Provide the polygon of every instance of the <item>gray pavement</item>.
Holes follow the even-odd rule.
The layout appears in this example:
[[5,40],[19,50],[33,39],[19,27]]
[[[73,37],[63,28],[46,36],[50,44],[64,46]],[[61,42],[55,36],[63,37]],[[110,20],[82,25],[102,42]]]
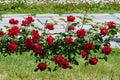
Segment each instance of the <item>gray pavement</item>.
[[[43,28],[44,26],[43,24],[47,21],[49,23],[58,23],[56,24],[55,25],[55,30],[51,31],[51,33],[55,33],[53,32],[57,33],[61,32],[65,32],[65,29],[64,28],[67,24],[62,20],[60,19],[63,19],[68,20],[65,18],[69,15],[72,15],[76,17],[76,18],[75,22],[79,22],[81,23],[77,26],[75,27],[77,27],[81,26],[82,22],[82,19],[79,18],[84,16],[84,14],[78,14],[80,13],[76,14],[77,13],[73,14],[75,13],[71,14],[64,14],[60,15],[56,14],[37,14],[34,16],[33,17],[35,20],[34,24],[38,27],[39,27]],[[120,24],[120,13],[110,14],[104,13],[106,14],[87,14],[87,15],[86,17],[91,19],[94,21],[89,21],[88,23],[83,26],[83,28],[87,30],[92,27],[91,24],[101,24],[101,25],[106,22],[113,21],[117,23],[118,24]],[[2,20],[0,20],[0,25],[4,30],[5,31],[6,31],[4,27],[4,25],[6,25],[10,26],[9,21],[10,18],[14,18],[19,20],[19,25],[21,25],[21,22],[25,17],[31,15],[29,14],[3,14],[2,16]],[[111,43],[112,48],[113,47],[115,47],[120,48],[119,44],[117,42],[113,41]],[[120,41],[120,34],[117,34],[118,38],[117,36],[118,39],[116,40]]]

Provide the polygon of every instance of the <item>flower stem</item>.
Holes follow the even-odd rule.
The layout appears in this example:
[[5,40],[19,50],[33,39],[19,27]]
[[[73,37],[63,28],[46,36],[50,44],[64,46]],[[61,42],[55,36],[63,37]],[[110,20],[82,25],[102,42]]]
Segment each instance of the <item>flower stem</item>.
[[84,15],[83,18],[81,29],[82,27],[83,29],[83,25],[85,24],[85,17],[87,14],[88,10],[86,10]]

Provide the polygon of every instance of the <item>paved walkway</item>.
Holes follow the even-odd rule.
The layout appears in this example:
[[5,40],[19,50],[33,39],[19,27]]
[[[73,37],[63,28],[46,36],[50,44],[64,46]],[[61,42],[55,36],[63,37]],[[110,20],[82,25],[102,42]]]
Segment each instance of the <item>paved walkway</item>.
[[[43,24],[47,21],[50,23],[57,23],[55,26],[55,30],[52,32],[59,32],[57,33],[61,32],[65,32],[65,29],[64,28],[67,24],[63,21],[60,19],[65,19],[66,21],[66,17],[69,15],[72,15],[76,17],[76,20],[74,21],[79,22],[77,21],[81,22],[82,20],[78,17],[82,17],[85,15],[83,14],[64,14],[60,15],[56,14],[38,14],[34,16],[33,16],[35,20],[35,22],[34,22],[37,27],[39,27],[43,28],[44,26]],[[86,17],[91,19],[93,20],[92,22],[90,21],[86,24],[85,24],[83,28],[86,29],[88,29],[92,27],[91,24],[94,24],[92,25],[96,24],[101,25],[106,22],[113,21],[117,23],[118,24],[120,24],[120,13],[111,14],[107,14],[107,13],[105,14],[87,14],[87,15]],[[9,19],[12,18],[18,19],[20,21],[19,24],[20,25],[22,20],[29,15],[31,14],[3,14],[2,16],[2,20],[0,22],[0,26],[4,28],[4,30],[6,29],[2,26],[6,25],[10,25],[9,23]],[[115,39],[116,40],[112,42],[111,43],[113,47],[119,47],[120,49],[120,47],[117,42],[114,42],[116,41],[120,41],[120,34],[116,35],[118,36],[117,40]]]

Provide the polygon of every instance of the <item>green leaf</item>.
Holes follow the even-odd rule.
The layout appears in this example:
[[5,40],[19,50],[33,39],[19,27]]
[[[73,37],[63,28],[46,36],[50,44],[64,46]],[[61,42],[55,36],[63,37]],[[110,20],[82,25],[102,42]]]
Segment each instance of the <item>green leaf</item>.
[[107,56],[105,55],[103,59],[106,61],[108,60]]
[[29,26],[35,27],[34,24],[32,24]]
[[38,68],[34,69],[34,72],[37,72],[38,70]]
[[79,62],[76,60],[75,60],[72,62],[76,65],[79,65]]
[[62,18],[58,19],[63,21],[66,22],[66,20]]
[[58,68],[58,66],[55,66],[53,70],[54,71],[56,71]]
[[85,62],[85,66],[88,66],[89,64],[89,62]]
[[110,32],[113,36],[114,35],[118,33],[114,30],[110,30]]
[[78,22],[74,23],[73,23],[70,25],[76,26],[80,23]]
[[4,27],[7,29],[10,27],[5,25]]
[[93,22],[94,21],[90,18],[84,18],[85,20]]
[[103,42],[103,38],[101,37],[99,37],[99,39],[102,43]]
[[74,53],[71,53],[70,58],[72,59],[76,58],[75,57]]
[[97,49],[98,51],[101,47],[101,44],[100,44],[96,42],[95,46],[95,50],[94,51]]
[[84,18],[80,16],[77,18],[82,19]]
[[50,71],[52,71],[50,67],[48,67],[48,71],[52,72]]
[[71,67],[70,65],[69,69],[73,69],[72,65]]

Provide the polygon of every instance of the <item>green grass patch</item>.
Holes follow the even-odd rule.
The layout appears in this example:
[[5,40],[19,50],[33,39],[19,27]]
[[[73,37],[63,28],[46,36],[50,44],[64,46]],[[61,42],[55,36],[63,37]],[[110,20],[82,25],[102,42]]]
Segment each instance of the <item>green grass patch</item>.
[[0,14],[17,13],[28,13],[33,14],[42,13],[40,14],[47,13],[55,13],[59,14],[74,13],[84,13],[84,11],[89,9],[88,13],[111,13],[120,12],[120,7],[119,9],[120,5],[116,2],[108,3],[103,4],[101,3],[93,3],[93,4],[85,2],[87,3],[84,3],[82,2],[78,4],[71,3],[67,4],[51,3],[45,2],[47,3],[31,3],[33,4],[21,3],[22,4],[18,3],[12,2],[10,3],[0,3]]
[[[36,69],[37,63],[35,62],[35,58],[32,56],[30,56],[30,52],[26,52],[22,54],[24,55],[18,55],[14,54],[11,56],[3,57],[5,56],[0,55],[0,80],[120,80],[120,50],[118,49],[113,49],[113,53],[112,54],[108,56],[108,62],[102,61],[104,60],[99,60],[98,64],[96,66],[92,66],[90,65],[86,66],[84,65],[84,61],[83,59],[79,59],[80,66],[74,66],[73,69],[69,70],[70,69],[64,70],[66,69],[58,69],[58,70],[54,72],[50,72],[46,70],[47,71],[40,72],[42,71],[34,72],[35,67]],[[53,64],[50,66],[54,66],[54,64]]]

